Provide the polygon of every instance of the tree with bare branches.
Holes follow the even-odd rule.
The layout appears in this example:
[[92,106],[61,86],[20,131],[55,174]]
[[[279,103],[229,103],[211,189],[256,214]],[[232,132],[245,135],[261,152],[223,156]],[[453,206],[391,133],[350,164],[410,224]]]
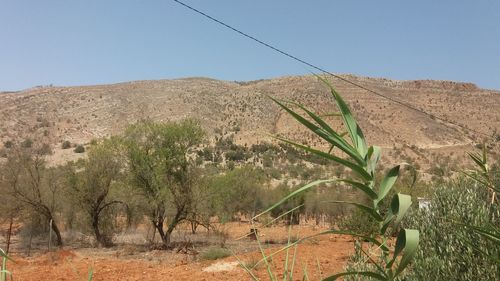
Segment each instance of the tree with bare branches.
[[43,149],[39,149],[35,147],[14,147],[9,150],[6,161],[2,170],[0,181],[4,189],[4,197],[30,212],[40,215],[48,226],[51,221],[51,228],[55,235],[57,245],[61,247],[63,243],[61,233],[57,221],[56,214],[61,205],[59,199],[60,194],[64,187],[64,178],[62,175],[62,170],[58,167],[47,167],[45,160],[45,153]]

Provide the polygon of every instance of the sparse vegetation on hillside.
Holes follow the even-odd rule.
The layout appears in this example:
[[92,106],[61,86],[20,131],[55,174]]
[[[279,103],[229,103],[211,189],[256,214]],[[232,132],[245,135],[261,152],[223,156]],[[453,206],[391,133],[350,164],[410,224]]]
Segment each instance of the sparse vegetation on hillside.
[[[209,142],[213,144],[216,137],[233,135],[233,143],[246,147],[269,141],[268,133],[282,134],[288,138],[304,141],[309,145],[321,147],[325,143],[313,138],[312,134],[294,124],[291,118],[270,104],[263,94],[270,93],[280,99],[297,101],[307,106],[312,106],[331,123],[334,128],[339,128],[340,124],[330,112],[333,104],[324,88],[312,76],[299,76],[257,81],[244,85],[230,82],[202,79],[146,81],[87,87],[52,87],[36,88],[20,93],[0,95],[0,106],[1,142],[12,141],[18,144],[27,138],[36,139],[45,136],[44,142],[50,145],[54,150],[61,149],[61,142],[68,139],[83,144],[102,137],[120,134],[128,124],[137,120],[151,118],[155,120],[178,120],[188,117],[199,119],[209,138]],[[425,173],[435,160],[430,155],[435,151],[440,158],[451,150],[457,152],[456,165],[460,168],[467,166],[468,158],[461,152],[467,144],[483,142],[481,137],[448,127],[440,122],[364,92],[359,92],[342,83],[337,83],[338,90],[344,94],[345,98],[351,105],[360,123],[367,130],[367,138],[372,142],[382,146],[413,145],[422,150],[418,158],[405,146],[386,158],[388,163],[397,163],[410,155]],[[500,130],[500,121],[495,110],[487,111],[482,110],[492,104],[498,104],[500,96],[496,92],[465,86],[461,83],[437,81],[399,81],[349,76],[348,78],[375,88],[384,88],[390,93],[400,93],[406,102],[433,114],[466,125],[474,130],[487,133]],[[62,164],[67,159],[76,160],[82,156],[56,153],[47,161]],[[498,152],[498,142],[492,142],[492,151]],[[230,152],[238,157],[242,156],[240,152]]]

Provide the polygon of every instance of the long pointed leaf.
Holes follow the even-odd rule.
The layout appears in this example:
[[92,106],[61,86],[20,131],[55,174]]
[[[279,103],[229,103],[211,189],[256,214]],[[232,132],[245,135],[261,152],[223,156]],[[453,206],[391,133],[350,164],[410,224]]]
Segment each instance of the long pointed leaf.
[[376,199],[378,196],[378,194],[374,191],[368,185],[358,182],[350,180],[341,179],[339,182],[344,182],[350,185],[355,188],[359,189],[372,199]]
[[305,263],[303,266],[303,279],[301,280],[305,281],[309,281],[310,280],[308,274],[307,270],[307,266]]
[[234,257],[235,257],[240,266],[251,276],[253,281],[259,281],[259,279],[253,274],[252,269],[248,268],[245,264],[236,254],[233,250],[229,249]]
[[329,201],[327,202],[335,203],[339,203],[348,204],[352,205],[356,207],[360,210],[364,212],[372,217],[376,220],[380,222],[384,220],[380,214],[374,209],[365,205],[353,202],[343,201]]
[[392,212],[390,209],[389,212],[386,217],[384,221],[380,230],[380,234],[383,235],[384,235],[387,229],[392,222],[396,217]]
[[291,268],[290,271],[290,279],[288,280],[293,281],[294,267],[296,263],[296,261],[298,245],[296,244],[294,247],[294,251],[293,255]]
[[[267,259],[268,259],[278,254],[307,240],[318,236],[332,234],[347,235],[354,236],[372,243],[379,247],[384,251],[389,251],[389,248],[383,243],[382,243],[375,238],[361,234],[354,233],[349,231],[333,230],[327,230],[322,232],[307,236],[287,245],[276,251],[267,255]],[[260,259],[256,264],[257,265],[264,261],[264,259]]]
[[363,157],[359,154],[357,150],[350,146],[346,144],[344,140],[339,136],[332,135],[323,129],[315,125],[279,101],[271,97],[270,98],[291,115],[299,122],[305,126],[310,130],[328,142],[338,147],[356,161],[360,164],[364,164]]
[[[256,234],[256,239],[264,262],[266,267],[266,269],[270,279],[269,280],[275,281],[276,279],[276,278],[271,268],[271,266],[268,260],[269,256],[266,256],[266,255],[260,241],[259,237]],[[253,221],[252,219],[252,227],[255,228]]]
[[5,252],[4,250],[0,248],[0,257],[7,259],[13,262],[14,262]]
[[377,146],[370,146],[367,153],[367,157],[366,161],[368,164],[367,170],[373,175],[375,174],[375,169],[376,171],[377,164],[380,158],[381,149]]
[[297,206],[276,217],[272,220],[261,227],[266,227],[272,224],[276,221],[290,213],[291,213],[296,210],[304,206],[304,204],[301,204]]
[[410,207],[412,203],[411,198],[411,196],[405,194],[401,194],[399,193],[394,195],[392,200],[391,203],[391,212],[396,216],[395,223],[397,225],[400,223],[407,211]]
[[386,231],[390,224],[394,221],[395,223],[395,228],[400,223],[412,203],[411,200],[411,196],[404,194],[395,194],[392,199],[389,211],[382,225],[380,230],[380,234],[384,235]]
[[93,268],[90,268],[88,275],[88,279],[86,280],[91,281],[92,281],[93,277]]
[[483,179],[482,175],[481,175],[476,171],[465,171],[467,172],[462,172],[463,174],[484,186],[488,187],[490,184],[484,179]]
[[326,183],[336,182],[338,180],[334,179],[330,179],[326,180],[318,180],[310,183],[292,192],[283,198],[278,202],[266,210],[264,211],[252,218],[254,220],[258,217],[266,213],[267,213],[283,204],[289,199],[294,197],[303,192],[304,192],[313,187],[321,184]]
[[479,167],[484,171],[482,172],[487,172],[487,169],[485,169],[485,159],[481,157],[481,155],[480,154],[468,153],[468,154],[470,157],[477,165]]
[[341,112],[342,117],[347,131],[348,131],[354,145],[362,157],[366,156],[367,151],[367,147],[365,139],[361,129],[358,125],[349,108],[345,102],[328,81],[319,76],[316,76],[321,80],[330,88],[331,93],[335,100]]
[[304,106],[298,103],[292,101],[288,102],[300,108],[305,112],[322,128],[329,133],[333,135],[337,134],[338,135],[322,118],[313,112],[309,110]]
[[345,149],[353,149],[343,138],[342,134],[337,133],[337,132],[330,127],[326,122],[317,115],[309,110],[299,103],[291,102],[293,104],[297,106],[303,110],[305,112],[326,131],[337,138],[345,147]]
[[[403,271],[412,259],[415,254],[418,247],[419,241],[419,231],[412,229],[403,229],[399,234],[396,242],[395,255],[399,248],[403,248],[403,255],[399,263],[395,276],[396,276]],[[400,250],[398,253],[402,252]]]
[[399,175],[400,165],[398,165],[389,170],[388,172],[382,181],[380,185],[380,188],[378,194],[378,198],[377,200],[379,204],[385,197],[389,192],[393,186]]
[[471,229],[473,231],[492,241],[497,244],[500,244],[500,232],[498,228],[494,225],[490,225],[487,227],[481,227],[465,224],[459,223],[459,225],[461,225]]
[[370,261],[379,271],[381,273],[384,275],[385,275],[385,270],[372,258],[370,254],[365,251],[361,246],[360,249],[366,256],[367,256]]
[[321,157],[338,163],[349,168],[360,176],[366,180],[370,180],[372,179],[372,175],[371,175],[365,171],[365,169],[357,164],[344,159],[324,152],[293,142],[283,138],[278,137],[274,137],[277,139],[302,149],[306,151],[317,155]]
[[336,280],[341,277],[346,276],[352,276],[350,275],[359,276],[364,276],[374,278],[380,280],[386,281],[387,279],[385,276],[378,273],[367,271],[354,271],[350,272],[344,272],[333,275],[322,280],[325,281],[332,281]]
[[[288,269],[289,253],[289,249],[286,250],[285,258],[285,262],[283,276],[283,281],[286,281],[289,274],[288,273]],[[290,244],[291,240],[291,228],[292,224],[290,224],[288,228],[288,236],[287,245]]]

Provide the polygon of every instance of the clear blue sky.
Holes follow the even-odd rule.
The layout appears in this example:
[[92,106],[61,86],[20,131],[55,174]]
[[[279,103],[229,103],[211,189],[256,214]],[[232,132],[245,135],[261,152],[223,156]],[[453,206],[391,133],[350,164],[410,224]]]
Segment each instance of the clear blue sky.
[[[17,90],[39,85],[84,85],[136,80],[203,76],[227,80],[250,80],[297,74],[307,74],[315,71],[261,46],[197,15],[170,0],[143,1],[137,0],[43,0],[0,0],[0,90]],[[473,82],[484,88],[500,89],[500,0],[477,0],[361,1],[223,0],[183,0],[188,3],[236,27],[332,72],[399,79],[437,79]]]

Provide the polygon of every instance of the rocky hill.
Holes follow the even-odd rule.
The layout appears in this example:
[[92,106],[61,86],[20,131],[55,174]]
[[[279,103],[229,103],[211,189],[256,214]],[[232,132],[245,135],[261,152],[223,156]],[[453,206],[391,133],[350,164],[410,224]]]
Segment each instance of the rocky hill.
[[[43,141],[51,146],[54,152],[51,161],[60,162],[75,158],[73,150],[61,150],[61,143],[67,140],[74,144],[85,144],[96,138],[119,134],[129,124],[145,118],[163,121],[183,119],[189,117],[199,119],[210,136],[233,134],[236,143],[247,145],[270,139],[269,134],[280,134],[313,145],[321,145],[284,112],[268,99],[267,95],[283,99],[298,101],[322,114],[335,112],[333,101],[326,87],[313,76],[296,76],[246,82],[232,82],[201,78],[191,78],[171,80],[138,81],[107,85],[72,87],[39,87],[13,93],[0,93],[0,149],[8,141],[20,142],[29,138]],[[388,149],[393,160],[409,158],[423,165],[429,165],[441,156],[463,158],[465,151],[484,141],[484,136],[439,120],[441,118],[493,136],[498,136],[500,127],[500,92],[478,88],[474,84],[432,80],[399,81],[343,75],[343,77],[418,108],[438,117],[428,116],[380,97],[336,79],[330,79],[340,94],[344,96],[359,120],[369,141]],[[487,143],[494,152],[498,152],[500,144],[490,138]],[[339,124],[338,117],[328,117],[333,124]]]

